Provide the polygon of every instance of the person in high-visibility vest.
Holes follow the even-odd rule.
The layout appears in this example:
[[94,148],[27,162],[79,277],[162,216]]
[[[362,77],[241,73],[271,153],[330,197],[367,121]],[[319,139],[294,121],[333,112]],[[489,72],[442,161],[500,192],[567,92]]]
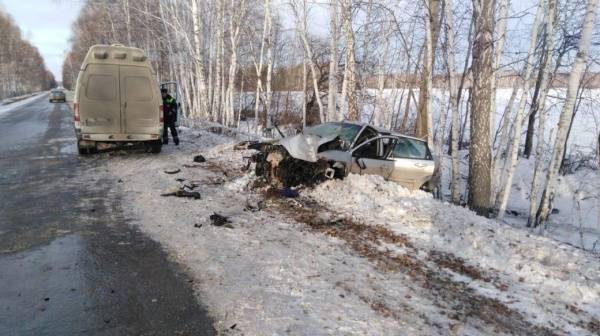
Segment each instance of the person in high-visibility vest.
[[177,147],[179,144],[179,140],[177,130],[175,126],[177,119],[177,102],[172,96],[168,94],[168,90],[165,88],[161,88],[161,93],[163,101],[164,124],[163,135],[163,144],[168,144],[168,130],[170,130],[172,136],[175,144]]

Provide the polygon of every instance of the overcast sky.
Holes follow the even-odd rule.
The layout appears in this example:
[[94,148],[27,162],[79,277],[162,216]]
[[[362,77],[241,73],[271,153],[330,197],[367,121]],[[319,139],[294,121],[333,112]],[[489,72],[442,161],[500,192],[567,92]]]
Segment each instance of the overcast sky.
[[80,1],[76,0],[0,0],[0,7],[11,15],[17,24],[21,29],[24,37],[37,47],[44,58],[48,68],[54,75],[57,80],[61,80],[61,69],[63,60],[67,50],[69,49],[69,39],[71,35],[71,24],[76,18],[80,8]]

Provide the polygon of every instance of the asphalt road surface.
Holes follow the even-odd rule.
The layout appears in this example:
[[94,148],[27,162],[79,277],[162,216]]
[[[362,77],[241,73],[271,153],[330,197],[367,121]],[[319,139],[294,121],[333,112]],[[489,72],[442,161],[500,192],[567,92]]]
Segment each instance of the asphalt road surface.
[[87,169],[108,163],[106,156],[78,157],[70,110],[68,104],[51,104],[45,96],[28,105],[0,115],[0,335],[214,335],[212,323],[205,310],[194,298],[191,281],[183,272],[180,266],[169,261],[159,244],[149,239],[129,224],[123,213],[115,185],[118,181],[100,180],[86,174]]

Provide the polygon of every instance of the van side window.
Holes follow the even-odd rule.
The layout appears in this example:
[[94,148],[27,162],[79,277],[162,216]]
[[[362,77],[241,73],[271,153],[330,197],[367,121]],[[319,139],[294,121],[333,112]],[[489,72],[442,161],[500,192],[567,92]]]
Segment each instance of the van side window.
[[128,101],[148,101],[152,100],[152,88],[149,79],[145,77],[132,76],[128,76],[125,80],[126,89],[126,96]]
[[110,75],[89,75],[86,88],[86,97],[93,100],[102,100],[111,101],[116,98],[116,80],[114,76]]

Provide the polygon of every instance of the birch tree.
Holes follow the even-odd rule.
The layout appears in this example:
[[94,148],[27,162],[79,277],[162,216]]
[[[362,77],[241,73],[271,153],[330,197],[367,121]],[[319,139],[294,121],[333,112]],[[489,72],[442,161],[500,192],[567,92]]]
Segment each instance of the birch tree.
[[341,0],[343,21],[344,34],[346,45],[346,60],[343,89],[344,93],[342,99],[347,99],[348,108],[347,119],[356,121],[360,120],[360,113],[357,98],[357,86],[355,52],[355,39],[352,24],[352,0]]
[[491,78],[493,74],[493,37],[494,5],[493,0],[473,0],[474,39],[472,53],[472,70],[474,74],[471,97],[471,113],[470,122],[471,144],[469,150],[469,206],[479,215],[488,216],[490,207],[491,181],[490,119],[491,97]]
[[538,32],[541,20],[544,4],[544,0],[538,0],[536,12],[531,34],[530,44],[524,69],[523,85],[520,99],[518,109],[516,113],[513,129],[513,135],[510,147],[508,153],[506,178],[500,190],[499,195],[496,201],[496,208],[498,209],[497,218],[501,219],[504,217],[512,185],[512,181],[518,160],[518,152],[520,143],[522,126],[525,115],[525,109],[531,84],[531,76],[533,65],[533,61],[537,44]]
[[545,25],[545,37],[546,51],[540,71],[541,72],[540,95],[539,101],[540,107],[538,111],[538,129],[537,142],[535,152],[535,161],[534,174],[531,187],[529,213],[527,227],[532,226],[535,219],[535,213],[537,209],[538,199],[538,191],[540,183],[540,179],[542,174],[544,140],[546,123],[545,114],[545,103],[548,91],[549,83],[551,74],[550,69],[550,65],[552,58],[552,54],[554,47],[554,21],[556,6],[556,0],[548,0],[547,8],[544,25]]
[[458,155],[458,109],[456,91],[455,55],[454,44],[454,23],[452,10],[454,9],[453,0],[445,0],[444,9],[446,33],[446,41],[445,52],[447,63],[447,68],[448,88],[450,100],[451,126],[451,158],[452,162],[451,181],[451,201],[457,205],[460,201],[460,177]]
[[583,70],[588,57],[588,53],[596,15],[598,0],[588,0],[586,7],[586,13],[583,21],[583,25],[577,53],[569,78],[567,89],[566,98],[562,109],[557,127],[557,131],[552,156],[547,174],[545,187],[543,192],[540,206],[536,214],[536,218],[534,226],[545,225],[548,219],[552,205],[557,182],[557,178],[564,151],[567,134],[574,110],[575,102]]
[[338,0],[330,0],[330,59],[328,85],[328,121],[332,121],[336,120],[337,96],[338,87],[337,83],[338,63],[338,45],[339,41],[338,22]]

